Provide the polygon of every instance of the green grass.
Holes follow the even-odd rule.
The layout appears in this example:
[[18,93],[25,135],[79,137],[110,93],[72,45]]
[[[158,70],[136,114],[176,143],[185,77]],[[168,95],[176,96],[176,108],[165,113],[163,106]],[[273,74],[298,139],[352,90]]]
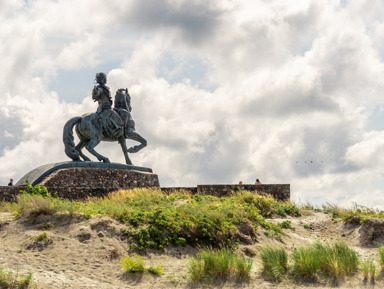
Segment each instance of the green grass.
[[[299,247],[294,249],[290,257],[283,247],[272,247],[270,246],[262,247],[260,251],[260,256],[263,268],[264,277],[268,280],[279,281],[292,278],[299,280],[316,281],[332,279],[338,279],[354,273],[358,269],[359,261],[356,252],[348,247],[344,242],[337,242],[327,243],[317,242],[310,245]],[[369,270],[374,270],[371,266]]]
[[287,251],[282,247],[276,248],[269,246],[267,246],[260,249],[260,256],[262,263],[263,268],[263,272],[267,280],[282,281],[280,280],[284,279],[288,271],[288,256]]
[[[103,198],[91,198],[84,202],[64,200],[46,194],[42,187],[39,187],[34,194],[26,192],[19,196],[16,204],[0,204],[0,210],[14,211],[17,216],[24,218],[34,218],[40,214],[53,215],[57,214],[80,215],[87,219],[95,215],[108,215],[128,225],[125,234],[135,243],[138,250],[143,250],[147,248],[154,248],[161,249],[169,245],[184,246],[188,245],[197,246],[207,246],[218,247],[219,245],[238,246],[238,226],[245,223],[252,225],[255,230],[261,227],[271,232],[270,236],[278,239],[282,231],[281,227],[265,220],[266,217],[277,216],[300,216],[300,210],[292,204],[278,201],[271,197],[261,196],[245,191],[236,192],[229,196],[223,197],[192,195],[182,191],[176,191],[167,195],[156,189],[140,189],[116,191]],[[181,201],[181,205],[176,205]],[[285,222],[286,227],[289,223]]]
[[332,214],[333,218],[340,218],[347,222],[364,223],[366,219],[379,218],[384,218],[384,211],[376,209],[370,208],[363,206],[355,204],[350,208],[342,208],[334,204],[327,203],[326,205],[323,205],[323,212],[327,213]]
[[164,271],[162,264],[160,264],[154,265],[152,262],[151,264],[147,269],[147,271],[155,275],[161,275],[165,272]]
[[28,273],[24,275],[20,275],[19,273],[15,273],[10,271],[4,271],[6,270],[0,268],[0,288],[37,288],[33,281],[33,278],[32,273]]
[[379,264],[382,271],[384,271],[384,246],[380,246],[378,249],[379,255]]
[[368,279],[369,275],[371,278],[371,280],[374,280],[376,275],[376,267],[373,261],[368,259],[362,262],[361,261],[360,267],[363,274],[363,276],[364,280]]
[[147,268],[144,261],[140,255],[134,253],[130,256],[128,256],[121,258],[120,265],[122,269],[126,272],[135,273],[142,273],[146,271],[155,275],[162,275],[163,273],[163,267],[160,263],[156,265],[154,265],[152,259],[151,261],[151,265]]
[[133,273],[137,272],[141,273],[145,271],[145,266],[144,261],[141,256],[136,254],[132,254],[132,256],[128,256],[121,259],[120,264],[121,267],[124,271]]
[[211,250],[205,249],[200,251],[197,256],[190,259],[188,266],[188,272],[192,283],[212,283],[218,281],[224,281],[232,278],[239,281],[246,281],[250,279],[250,272],[253,264],[252,259],[235,254],[230,248],[223,248]]
[[293,228],[290,220],[285,220],[278,224],[281,228],[288,229],[294,229],[294,226]]
[[292,258],[293,262],[292,271],[293,276],[299,279],[317,280],[322,277],[325,276],[337,279],[341,277],[344,277],[356,271],[359,261],[356,252],[348,247],[344,242],[325,243],[317,242],[317,243],[303,247],[297,248],[293,251]]
[[45,241],[49,240],[49,238],[46,233],[47,232],[45,232],[41,234],[35,237],[34,236],[34,241],[38,242],[39,241]]

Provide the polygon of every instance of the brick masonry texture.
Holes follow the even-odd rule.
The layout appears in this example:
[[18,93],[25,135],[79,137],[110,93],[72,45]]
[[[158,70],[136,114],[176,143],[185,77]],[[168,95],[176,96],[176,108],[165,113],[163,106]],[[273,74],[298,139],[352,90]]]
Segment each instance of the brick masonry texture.
[[167,193],[176,190],[184,190],[189,192],[193,194],[212,195],[220,197],[223,196],[227,196],[234,192],[241,190],[245,190],[262,194],[272,195],[275,199],[283,201],[288,201],[290,198],[290,184],[260,184],[262,185],[246,184],[241,185],[235,184],[224,184],[222,185],[199,185],[196,187],[171,187],[161,188],[162,191]]
[[[96,168],[66,168],[54,172],[39,183],[46,186],[49,193],[53,194],[58,191],[58,197],[74,200],[81,200],[91,196],[98,197],[105,196],[110,192],[122,189],[143,188],[150,187],[159,188],[159,180],[156,174],[131,170]],[[0,186],[0,201],[15,202],[21,189],[27,191],[27,186]]]
[[[57,191],[60,198],[66,198],[72,200],[83,200],[89,197],[100,197],[105,196],[110,192],[121,189],[144,188],[148,187],[159,188],[160,186],[158,176],[152,173],[130,170],[98,168],[65,168],[54,172],[43,180],[40,184],[45,185],[52,195]],[[258,185],[248,184],[240,185],[236,184],[216,185],[199,185],[196,187],[174,187],[160,188],[164,193],[168,193],[174,190],[183,190],[192,194],[213,195],[220,197],[228,195],[239,190],[245,190],[255,192],[268,194],[279,200],[286,201],[290,199],[290,184],[266,184]],[[0,186],[0,201],[14,202],[21,190],[27,191],[27,186]]]

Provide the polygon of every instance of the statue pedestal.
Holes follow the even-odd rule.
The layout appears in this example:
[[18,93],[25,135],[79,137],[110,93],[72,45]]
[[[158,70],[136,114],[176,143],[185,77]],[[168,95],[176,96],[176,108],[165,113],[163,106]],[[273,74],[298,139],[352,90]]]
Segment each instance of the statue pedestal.
[[158,177],[150,168],[141,167],[111,163],[81,162],[63,162],[65,163],[48,164],[37,168],[28,173],[16,183],[16,186],[25,185],[26,178],[33,185],[40,184],[46,186],[48,190],[51,194],[58,192],[59,197],[74,199],[85,199],[90,196],[103,196],[113,191],[121,189],[144,188],[151,187],[156,188],[160,188]]

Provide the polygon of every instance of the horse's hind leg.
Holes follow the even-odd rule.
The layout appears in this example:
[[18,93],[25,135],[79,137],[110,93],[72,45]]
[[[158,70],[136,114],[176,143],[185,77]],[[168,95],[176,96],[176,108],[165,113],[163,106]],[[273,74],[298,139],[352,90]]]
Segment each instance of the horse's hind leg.
[[126,164],[131,165],[132,165],[132,163],[128,155],[127,149],[126,142],[124,138],[125,137],[121,137],[119,140],[119,144],[120,144],[125,157],[126,163]]
[[140,145],[129,148],[128,151],[130,153],[135,153],[142,149],[143,148],[147,145],[147,141],[137,133],[133,131],[132,131],[128,133],[128,138],[136,141],[140,142]]
[[110,163],[109,159],[96,152],[94,149],[94,147],[98,145],[98,144],[102,141],[97,138],[92,138],[94,139],[91,139],[85,147],[86,147],[86,149],[100,161],[103,161],[105,163]]
[[83,159],[85,161],[91,161],[87,156],[82,153],[82,149],[88,144],[88,141],[85,141],[81,140],[77,146],[75,148],[79,153],[79,154]]

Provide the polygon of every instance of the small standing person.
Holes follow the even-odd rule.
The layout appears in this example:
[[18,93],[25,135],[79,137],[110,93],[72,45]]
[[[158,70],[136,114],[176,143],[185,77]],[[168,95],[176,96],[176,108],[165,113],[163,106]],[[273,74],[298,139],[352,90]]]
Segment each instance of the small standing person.
[[8,182],[8,186],[13,186],[13,179],[11,177],[9,184]]
[[255,184],[258,185],[260,185],[262,183],[258,180],[260,179],[256,179],[256,180]]

